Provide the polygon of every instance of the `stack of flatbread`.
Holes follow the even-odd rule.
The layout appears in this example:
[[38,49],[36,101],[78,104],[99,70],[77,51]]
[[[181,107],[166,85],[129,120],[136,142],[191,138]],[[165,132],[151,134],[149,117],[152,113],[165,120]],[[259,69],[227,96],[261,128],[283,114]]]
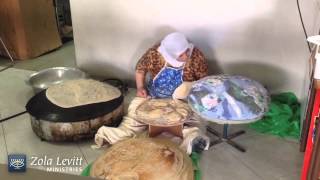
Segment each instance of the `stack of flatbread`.
[[182,124],[188,119],[192,112],[190,108],[187,103],[184,102],[179,100],[167,99],[149,99],[145,101],[136,109],[136,118],[137,120],[150,125],[159,126],[171,126],[178,125]]
[[67,81],[50,87],[46,90],[46,95],[49,100],[54,104],[60,107],[67,108],[79,106],[96,103],[105,102],[115,99],[121,96],[121,92],[115,87],[105,83],[90,79],[80,79]]
[[192,162],[190,158],[178,147],[169,140],[152,138],[133,138],[128,140],[122,141],[115,144],[111,147],[100,157],[94,162],[90,171],[90,176],[110,180],[192,180],[194,179]]

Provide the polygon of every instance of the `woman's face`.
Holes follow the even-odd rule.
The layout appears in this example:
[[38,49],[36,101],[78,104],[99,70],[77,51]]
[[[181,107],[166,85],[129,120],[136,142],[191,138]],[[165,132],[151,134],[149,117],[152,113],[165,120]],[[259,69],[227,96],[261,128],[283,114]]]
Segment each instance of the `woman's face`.
[[178,60],[182,62],[186,62],[188,60],[189,56],[188,55],[190,50],[188,49],[178,57]]

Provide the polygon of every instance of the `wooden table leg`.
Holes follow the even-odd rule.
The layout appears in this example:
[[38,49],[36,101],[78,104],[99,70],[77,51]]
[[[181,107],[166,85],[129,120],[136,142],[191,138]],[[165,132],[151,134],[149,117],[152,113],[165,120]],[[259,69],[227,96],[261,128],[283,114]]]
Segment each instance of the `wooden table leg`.
[[147,133],[149,133],[149,137],[154,137],[161,134],[163,132],[167,132],[179,137],[183,138],[182,129],[183,129],[183,125],[173,126],[165,127],[149,125],[149,129],[148,127],[149,132]]

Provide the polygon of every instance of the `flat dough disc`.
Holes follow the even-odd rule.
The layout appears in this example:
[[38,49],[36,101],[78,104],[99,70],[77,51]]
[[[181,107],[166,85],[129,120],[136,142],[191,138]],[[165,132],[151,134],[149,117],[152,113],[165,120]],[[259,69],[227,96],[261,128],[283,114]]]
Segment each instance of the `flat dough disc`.
[[121,92],[117,88],[105,83],[90,79],[78,79],[74,80],[66,81],[62,83],[49,87],[46,91],[46,95],[49,100],[54,104],[60,107],[69,108],[79,106],[96,103],[105,102],[112,100],[121,96]]
[[176,144],[174,144],[169,140],[153,138],[134,138],[119,142],[110,147],[107,151],[94,162],[90,171],[90,176],[110,180],[193,180],[193,168],[191,160]]
[[182,124],[188,119],[192,112],[187,103],[182,102],[184,101],[169,99],[149,99],[144,102],[137,108],[136,113],[136,119],[144,123],[156,126],[173,126]]

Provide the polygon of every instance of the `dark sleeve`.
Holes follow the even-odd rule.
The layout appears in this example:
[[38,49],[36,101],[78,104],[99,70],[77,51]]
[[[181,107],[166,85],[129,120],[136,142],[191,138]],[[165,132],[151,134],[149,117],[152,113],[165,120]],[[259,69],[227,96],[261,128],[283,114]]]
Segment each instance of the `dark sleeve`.
[[208,64],[203,54],[199,49],[195,48],[193,52],[191,58],[192,56],[192,62],[193,62],[192,66],[194,74],[194,78],[195,76],[196,80],[198,80],[206,76],[208,76]]

